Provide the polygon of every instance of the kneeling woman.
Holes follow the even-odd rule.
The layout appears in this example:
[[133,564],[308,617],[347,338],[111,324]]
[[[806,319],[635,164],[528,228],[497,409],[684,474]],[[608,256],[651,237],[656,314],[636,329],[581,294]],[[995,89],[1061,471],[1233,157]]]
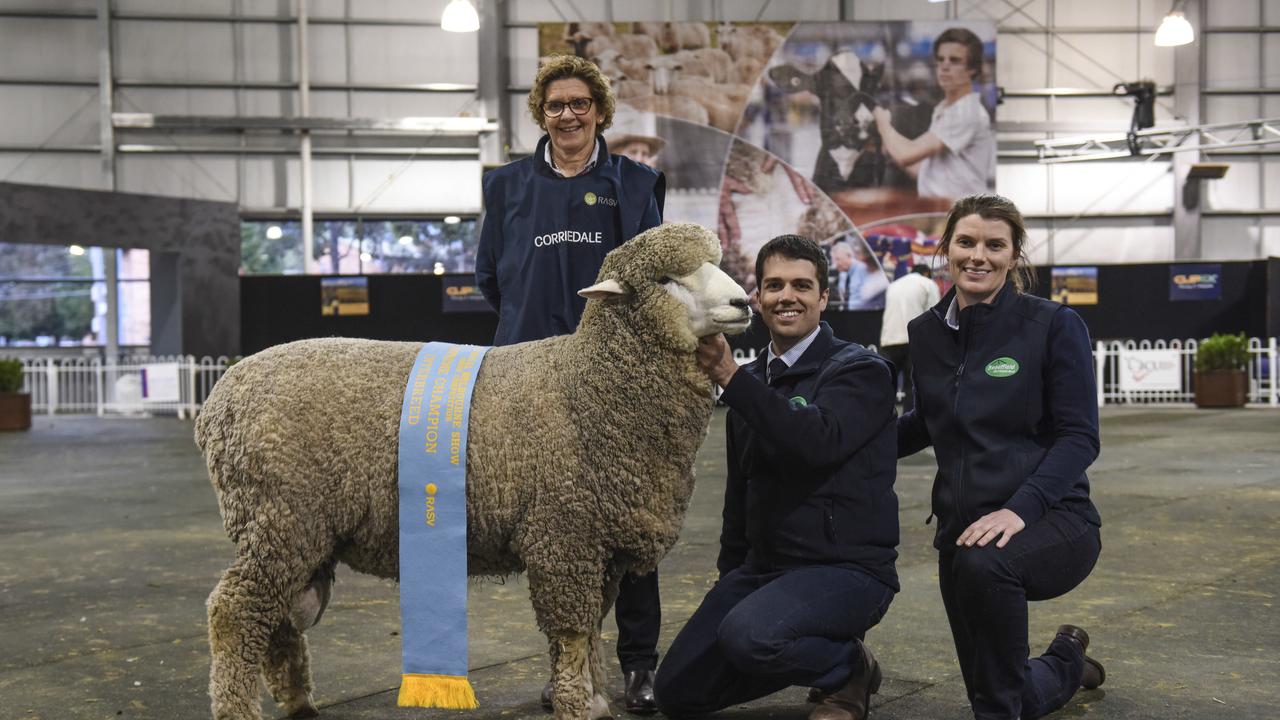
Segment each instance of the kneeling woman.
[[968,695],[976,719],[1034,719],[1063,706],[1080,687],[1095,688],[1104,680],[1103,667],[1085,654],[1090,638],[1079,626],[1063,625],[1043,655],[1029,659],[1027,601],[1059,597],[1086,579],[1100,554],[1100,516],[1091,501],[1086,471],[1099,452],[1098,417],[1089,335],[1083,320],[1070,308],[1022,292],[1027,274],[1024,223],[1014,203],[996,195],[974,195],[959,200],[950,211],[940,247],[956,285],[938,304],[909,323],[909,353],[914,368],[915,406],[898,421],[899,458],[933,445],[939,465],[932,492],[932,510],[938,521],[934,543],[939,552],[939,583]]

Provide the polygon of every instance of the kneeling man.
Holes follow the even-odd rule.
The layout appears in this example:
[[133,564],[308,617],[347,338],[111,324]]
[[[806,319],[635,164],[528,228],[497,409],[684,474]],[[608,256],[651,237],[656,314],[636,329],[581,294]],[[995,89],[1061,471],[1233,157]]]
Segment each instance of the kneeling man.
[[862,346],[837,339],[819,318],[828,301],[828,267],[823,251],[808,238],[784,234],[761,248],[756,263],[760,312],[772,341],[755,362],[739,368],[722,335],[701,341],[699,367],[723,389],[722,401],[727,405],[727,483],[718,568],[721,576],[673,643],[657,673],[655,693],[659,707],[669,718],[703,715],[796,685],[813,687],[819,699],[810,720],[862,720],[881,680],[880,667],[860,639],[882,618],[898,588],[895,567],[899,520],[894,484],[896,464],[895,391],[890,364]]

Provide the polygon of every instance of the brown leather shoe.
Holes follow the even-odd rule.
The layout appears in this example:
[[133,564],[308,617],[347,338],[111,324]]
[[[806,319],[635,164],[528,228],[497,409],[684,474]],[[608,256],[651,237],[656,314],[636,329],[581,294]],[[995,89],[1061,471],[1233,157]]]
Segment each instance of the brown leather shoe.
[[1081,681],[1081,687],[1090,690],[1098,688],[1105,682],[1105,669],[1099,661],[1087,655],[1087,651],[1089,643],[1089,635],[1083,628],[1065,623],[1058,628],[1057,633],[1077,643],[1084,654],[1085,666]]
[[627,712],[636,715],[650,715],[658,712],[653,687],[656,673],[652,670],[646,671],[630,671],[624,673],[624,687],[625,707]]
[[864,720],[868,716],[871,695],[878,692],[882,679],[880,667],[869,649],[863,643],[863,668],[861,672],[851,677],[844,687],[824,696],[809,716],[809,720]]

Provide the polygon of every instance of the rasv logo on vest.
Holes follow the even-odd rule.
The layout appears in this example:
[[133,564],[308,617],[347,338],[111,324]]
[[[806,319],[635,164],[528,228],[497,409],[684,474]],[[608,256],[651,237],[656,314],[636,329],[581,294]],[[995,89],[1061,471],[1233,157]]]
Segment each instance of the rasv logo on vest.
[[1019,363],[1014,359],[1010,357],[1001,357],[989,362],[985,368],[986,374],[994,378],[1003,378],[1015,375],[1020,369]]

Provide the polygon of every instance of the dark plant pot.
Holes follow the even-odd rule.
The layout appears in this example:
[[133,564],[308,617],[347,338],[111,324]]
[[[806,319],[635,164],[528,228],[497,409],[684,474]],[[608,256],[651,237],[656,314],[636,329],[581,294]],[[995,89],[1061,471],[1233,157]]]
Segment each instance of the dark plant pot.
[[15,430],[26,430],[30,428],[32,415],[31,408],[31,395],[27,393],[0,393],[0,431]]
[[1247,376],[1244,370],[1199,371],[1195,375],[1195,404],[1199,407],[1244,407],[1247,399]]

